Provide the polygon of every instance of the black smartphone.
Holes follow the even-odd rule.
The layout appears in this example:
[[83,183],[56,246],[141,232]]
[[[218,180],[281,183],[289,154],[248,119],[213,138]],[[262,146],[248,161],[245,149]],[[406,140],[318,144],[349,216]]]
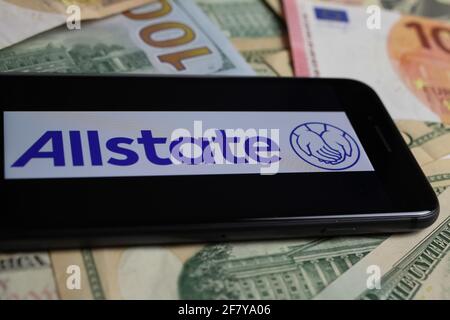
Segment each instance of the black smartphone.
[[411,231],[430,225],[438,216],[438,200],[376,93],[366,85],[352,80],[213,77],[130,77],[2,75],[0,79],[1,97],[1,175],[2,216],[0,228],[0,250],[14,250],[236,240],[399,232]]

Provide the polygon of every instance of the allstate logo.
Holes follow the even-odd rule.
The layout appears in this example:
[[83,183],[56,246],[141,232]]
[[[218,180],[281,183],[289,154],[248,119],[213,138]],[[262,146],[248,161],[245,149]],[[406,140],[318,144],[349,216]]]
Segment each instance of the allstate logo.
[[290,138],[290,142],[293,149],[298,156],[309,164],[322,169],[331,170],[342,170],[347,169],[353,166],[358,162],[360,156],[360,152],[357,142],[348,133],[337,127],[329,124],[317,122],[312,122],[299,125],[292,132]]

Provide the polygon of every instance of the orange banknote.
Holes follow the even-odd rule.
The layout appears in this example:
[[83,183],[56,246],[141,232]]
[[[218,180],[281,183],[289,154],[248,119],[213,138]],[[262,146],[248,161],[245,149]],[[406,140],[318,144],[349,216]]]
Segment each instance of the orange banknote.
[[450,123],[450,24],[442,21],[414,16],[404,16],[396,12],[380,10],[378,14],[359,6],[348,6],[301,0],[284,0],[296,76],[311,76],[351,78],[365,82],[377,91],[391,114],[395,119],[406,119],[440,121]]

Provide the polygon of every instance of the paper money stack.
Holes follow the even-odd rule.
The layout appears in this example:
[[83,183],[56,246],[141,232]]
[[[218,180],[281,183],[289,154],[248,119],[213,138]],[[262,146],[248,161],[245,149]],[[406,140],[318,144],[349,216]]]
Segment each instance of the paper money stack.
[[[450,117],[450,2],[446,0],[331,0],[322,2],[309,0],[99,0],[88,1],[66,0],[0,0],[0,72],[187,74],[326,77],[352,78],[366,82],[378,92],[439,197],[441,208],[440,218],[431,227],[413,234],[216,244],[212,245],[158,246],[131,248],[7,254],[0,255],[0,299],[450,299],[450,187]],[[184,65],[166,62],[179,54],[192,56]],[[370,281],[374,265],[381,274],[381,287]],[[74,268],[81,268],[80,282],[71,276]]]

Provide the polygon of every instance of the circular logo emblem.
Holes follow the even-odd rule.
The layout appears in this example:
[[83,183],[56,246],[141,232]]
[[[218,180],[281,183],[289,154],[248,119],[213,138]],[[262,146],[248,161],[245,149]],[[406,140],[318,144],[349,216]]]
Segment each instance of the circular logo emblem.
[[318,122],[311,122],[299,125],[291,132],[290,139],[291,146],[294,151],[302,160],[315,167],[327,170],[342,170],[347,169],[353,166],[358,162],[360,155],[360,151],[358,145],[353,137],[351,137],[348,133],[337,127],[329,124]]

